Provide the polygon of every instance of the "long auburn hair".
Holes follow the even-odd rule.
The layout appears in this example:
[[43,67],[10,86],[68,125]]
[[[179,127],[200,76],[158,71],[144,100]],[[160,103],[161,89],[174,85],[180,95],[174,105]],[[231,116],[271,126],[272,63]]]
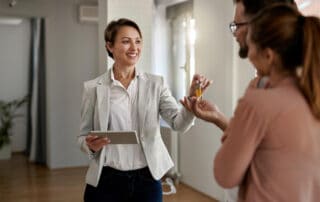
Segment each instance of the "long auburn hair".
[[314,16],[304,16],[293,6],[286,4],[278,3],[280,4],[274,4],[260,11],[252,20],[250,24],[251,29],[251,40],[261,49],[269,48],[275,51],[279,55],[284,69],[288,71],[295,72],[298,67],[303,68],[299,79],[300,87],[308,102],[315,117],[320,120],[320,19]]

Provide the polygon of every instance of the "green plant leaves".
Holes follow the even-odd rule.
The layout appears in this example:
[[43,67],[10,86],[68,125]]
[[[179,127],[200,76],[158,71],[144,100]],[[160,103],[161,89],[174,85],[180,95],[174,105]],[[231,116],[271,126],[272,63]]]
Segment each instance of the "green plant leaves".
[[9,102],[6,102],[2,100],[0,100],[0,149],[1,149],[3,145],[8,144],[10,141],[10,131],[13,126],[13,122],[14,118],[21,116],[21,114],[16,114],[16,110],[20,107],[25,103],[28,102],[29,98],[30,97],[26,96],[21,99],[14,100]]

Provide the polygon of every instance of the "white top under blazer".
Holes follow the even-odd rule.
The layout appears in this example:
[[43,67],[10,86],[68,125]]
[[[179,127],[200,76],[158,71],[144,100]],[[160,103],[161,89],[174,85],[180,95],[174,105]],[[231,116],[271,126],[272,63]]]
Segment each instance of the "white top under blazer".
[[[138,84],[137,86],[139,74],[136,70],[136,74],[126,89],[119,81],[114,79],[113,71],[111,71],[110,100],[110,108],[109,115],[108,130],[115,131],[133,130],[137,131],[139,130],[138,111]],[[106,147],[105,152],[105,159],[104,166],[108,166],[118,170],[124,171],[141,169],[147,166],[146,159],[140,144],[128,144],[124,145],[120,144],[111,144]]]

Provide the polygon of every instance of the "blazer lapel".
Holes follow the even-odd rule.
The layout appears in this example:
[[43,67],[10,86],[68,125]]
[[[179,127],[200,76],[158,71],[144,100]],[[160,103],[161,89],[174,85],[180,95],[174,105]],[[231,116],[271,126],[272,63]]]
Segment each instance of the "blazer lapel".
[[108,83],[107,80],[108,74],[104,74],[106,75],[98,82],[97,89],[98,112],[99,116],[100,128],[101,131],[107,131],[108,127],[109,109],[110,104],[109,101],[110,101],[109,97],[110,93],[110,89],[107,83]]
[[143,75],[143,74],[139,76],[138,83],[138,106],[139,124],[139,130],[140,128],[139,134],[143,134],[141,133],[144,126],[145,119],[147,110],[147,106],[146,105],[148,102],[149,96],[147,95],[148,89],[149,88],[148,83],[146,79]]

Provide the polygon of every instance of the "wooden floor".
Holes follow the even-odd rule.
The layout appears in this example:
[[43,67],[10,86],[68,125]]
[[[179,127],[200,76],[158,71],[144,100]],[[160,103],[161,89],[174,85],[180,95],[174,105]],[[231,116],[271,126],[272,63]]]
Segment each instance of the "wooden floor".
[[[13,154],[11,160],[0,160],[0,201],[3,202],[79,202],[83,201],[82,199],[84,188],[84,180],[86,168],[82,167],[76,168],[70,168],[51,170],[47,169],[46,167],[28,163],[27,158],[21,154]],[[164,202],[218,202],[202,194],[183,184],[179,184],[177,187],[177,193],[173,195],[164,196]]]

